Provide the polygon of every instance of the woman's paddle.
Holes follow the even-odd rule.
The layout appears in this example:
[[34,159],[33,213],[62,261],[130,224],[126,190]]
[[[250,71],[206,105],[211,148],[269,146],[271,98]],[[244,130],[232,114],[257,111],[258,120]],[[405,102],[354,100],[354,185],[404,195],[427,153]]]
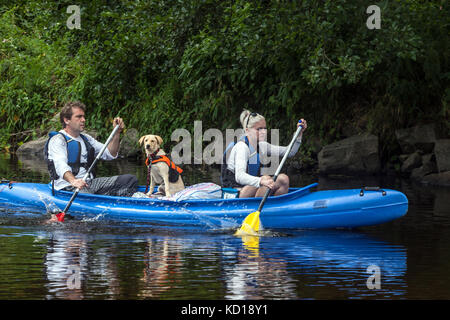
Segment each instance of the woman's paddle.
[[[116,133],[119,128],[119,125],[116,125],[109,137],[91,165],[84,176],[83,176],[82,180],[86,181],[86,180],[89,176],[92,170],[95,166],[96,164],[103,154],[113,137]],[[75,198],[78,194],[81,188],[77,188],[73,194],[70,200],[63,211],[59,213],[55,214],[58,221],[62,222],[64,221],[64,217],[67,212],[69,209]]]
[[[260,221],[259,216],[264,204],[270,193],[271,189],[267,187],[267,190],[262,199],[258,208],[255,212],[249,214],[244,220],[240,229],[239,228],[234,234],[238,236],[249,235],[257,235],[260,227]],[[275,182],[294,144],[302,129],[302,125],[299,125],[294,135],[292,140],[288,146],[286,151],[283,157],[281,162],[278,167],[273,178]],[[301,123],[301,120],[298,121]]]

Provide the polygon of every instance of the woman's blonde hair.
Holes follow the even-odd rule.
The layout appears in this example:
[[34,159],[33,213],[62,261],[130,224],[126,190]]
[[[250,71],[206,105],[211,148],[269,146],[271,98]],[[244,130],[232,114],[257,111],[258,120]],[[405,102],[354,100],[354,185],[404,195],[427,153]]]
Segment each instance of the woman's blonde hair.
[[252,128],[254,124],[260,121],[266,119],[261,115],[259,114],[254,112],[250,112],[249,110],[244,109],[240,116],[240,120],[242,127],[245,131],[246,128]]

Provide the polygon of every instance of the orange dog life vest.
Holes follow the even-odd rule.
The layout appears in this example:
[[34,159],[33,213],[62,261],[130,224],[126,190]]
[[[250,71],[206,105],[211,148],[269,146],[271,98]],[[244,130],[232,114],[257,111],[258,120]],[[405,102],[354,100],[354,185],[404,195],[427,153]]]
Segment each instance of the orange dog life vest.
[[[169,168],[169,180],[171,183],[175,183],[178,179],[179,175],[184,171],[182,169],[175,165],[175,163],[166,156],[163,155],[159,156],[151,157],[151,164],[154,164],[158,162],[163,162],[167,164]],[[148,167],[150,164],[150,159],[148,156],[145,162],[145,163]]]

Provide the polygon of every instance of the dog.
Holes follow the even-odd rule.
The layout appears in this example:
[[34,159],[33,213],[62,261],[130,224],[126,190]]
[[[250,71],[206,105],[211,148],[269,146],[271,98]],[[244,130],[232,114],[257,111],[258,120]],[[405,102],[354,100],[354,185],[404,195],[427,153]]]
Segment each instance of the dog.
[[161,147],[163,140],[159,135],[148,134],[141,137],[139,141],[140,146],[143,146],[147,157],[146,162],[147,167],[149,167],[150,175],[150,184],[147,196],[151,196],[154,190],[156,184],[159,184],[158,193],[162,194],[169,197],[182,190],[185,188],[184,183],[181,176],[182,170],[178,167],[167,157],[165,152]]

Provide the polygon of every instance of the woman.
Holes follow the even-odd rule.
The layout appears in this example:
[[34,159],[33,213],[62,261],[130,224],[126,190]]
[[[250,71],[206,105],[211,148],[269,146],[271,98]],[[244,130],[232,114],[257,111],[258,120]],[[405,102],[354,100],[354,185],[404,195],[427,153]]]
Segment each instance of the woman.
[[[287,193],[289,188],[289,180],[288,176],[284,174],[280,174],[275,182],[269,175],[260,176],[260,155],[275,156],[283,156],[288,147],[276,146],[266,142],[267,131],[265,118],[259,114],[244,110],[240,116],[240,121],[245,132],[245,135],[241,137],[237,143],[230,145],[225,153],[222,170],[222,186],[235,188],[239,189],[239,198],[256,197],[263,197],[267,187],[271,189],[271,195],[281,195]],[[296,154],[300,146],[303,132],[307,129],[307,124],[305,120],[301,119],[301,124],[303,128],[299,136],[295,142],[288,156],[291,157]]]

